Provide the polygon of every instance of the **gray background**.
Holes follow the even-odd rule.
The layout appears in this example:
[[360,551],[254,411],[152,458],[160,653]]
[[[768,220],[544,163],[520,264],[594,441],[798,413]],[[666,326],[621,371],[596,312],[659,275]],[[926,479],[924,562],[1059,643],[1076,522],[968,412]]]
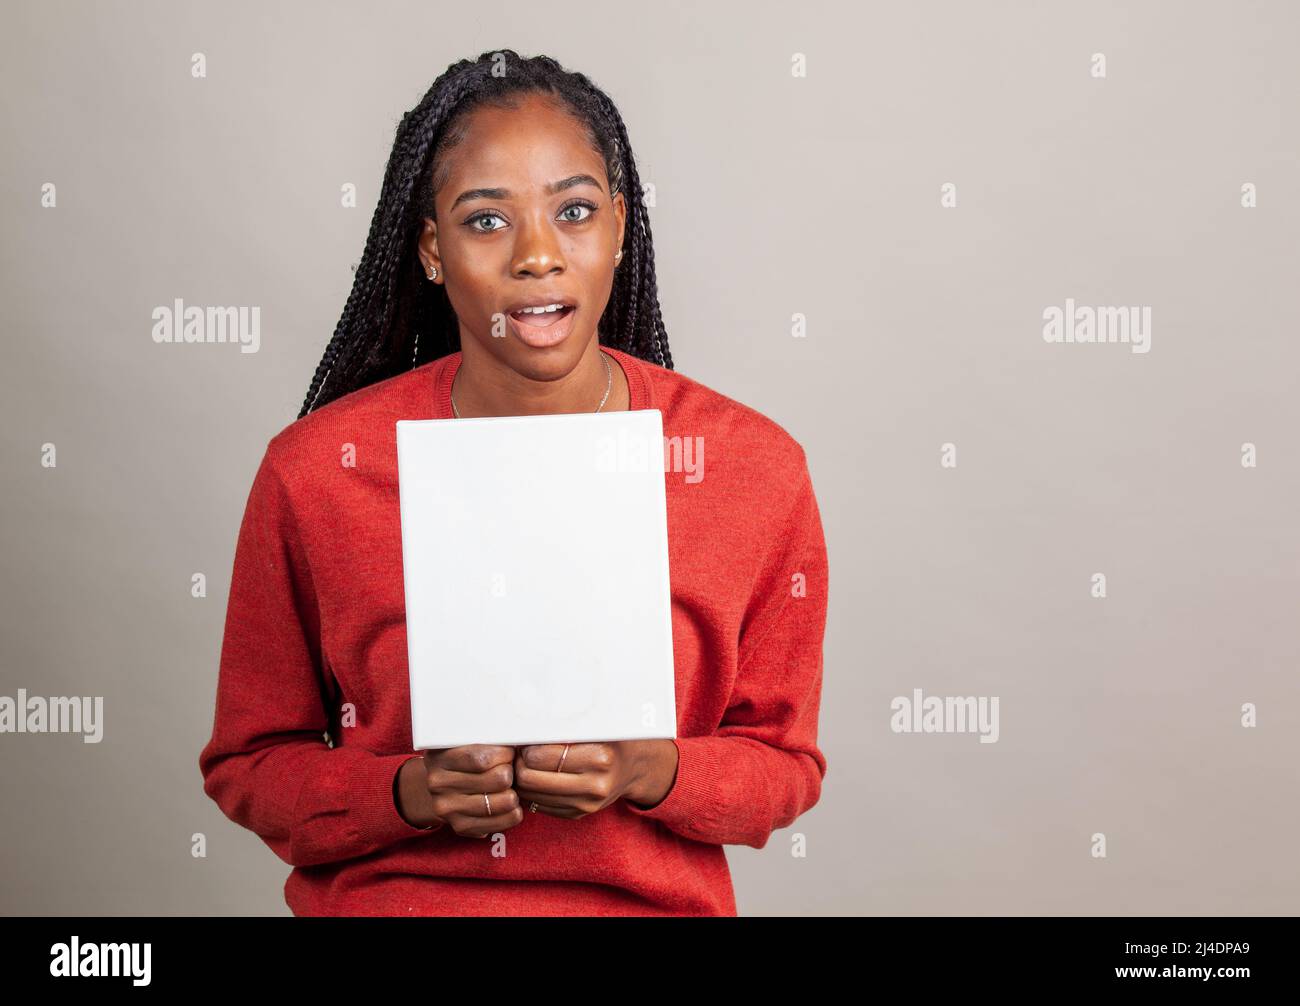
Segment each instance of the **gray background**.
[[[0,694],[104,695],[105,741],[90,746],[74,735],[0,735],[0,911],[7,913],[283,913],[284,863],[204,796],[196,756],[209,735],[234,536],[265,442],[294,418],[351,286],[397,122],[452,60],[507,46],[586,72],[618,103],[657,205],[652,211],[663,312],[678,370],[775,418],[807,448],[832,565],[820,739],[830,764],[820,804],[762,849],[728,846],[741,914],[1295,913],[1300,906],[1297,633],[1297,277],[1298,15],[1290,3],[885,4],[215,4],[62,2],[9,6],[2,31],[4,376],[0,440],[5,475]],[[262,349],[152,343],[150,310],[179,296],[189,303],[261,305]],[[1075,302],[1152,307],[1152,350],[1044,343],[1042,310]],[[925,694],[999,696],[1001,738],[891,732],[890,699]],[[339,187],[357,183],[359,207],[339,208]],[[958,468],[939,467],[940,444],[957,444]],[[207,599],[189,596],[192,572],[208,574]],[[208,78],[190,78],[193,51],[207,53]],[[942,183],[957,183],[957,209],[939,207]],[[1239,725],[1243,702],[1258,704],[1258,728]],[[1244,441],[1259,445],[1258,468],[1240,466]],[[45,181],[58,185],[58,209],[39,206]],[[1240,207],[1242,183],[1258,186],[1258,208]],[[1106,600],[1088,594],[1096,571],[1110,580]],[[57,444],[58,468],[38,464],[44,442]],[[790,337],[793,313],[808,315],[808,337]],[[807,859],[789,855],[794,832],[808,836]],[[790,76],[794,52],[807,54],[807,79]],[[207,859],[190,856],[193,833],[207,835]],[[1108,836],[1107,858],[1090,855],[1093,832]],[[1096,51],[1107,54],[1107,78],[1089,76]]]

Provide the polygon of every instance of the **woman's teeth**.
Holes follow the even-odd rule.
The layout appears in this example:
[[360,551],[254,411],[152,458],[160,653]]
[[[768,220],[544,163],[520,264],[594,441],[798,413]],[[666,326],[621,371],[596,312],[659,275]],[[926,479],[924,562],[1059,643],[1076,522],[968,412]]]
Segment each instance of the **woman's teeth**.
[[547,326],[571,309],[566,305],[554,304],[543,307],[521,309],[512,313],[512,317],[524,323],[536,326]]

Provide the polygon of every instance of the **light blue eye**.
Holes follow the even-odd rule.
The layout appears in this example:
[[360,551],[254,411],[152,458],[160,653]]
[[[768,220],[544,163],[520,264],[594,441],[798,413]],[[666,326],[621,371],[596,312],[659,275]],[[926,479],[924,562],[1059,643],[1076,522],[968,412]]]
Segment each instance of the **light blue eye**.
[[474,216],[468,223],[471,225],[471,229],[476,229],[483,233],[490,233],[502,228],[499,227],[485,228],[475,226],[478,221],[492,219],[503,220],[498,214],[492,213],[485,213]]

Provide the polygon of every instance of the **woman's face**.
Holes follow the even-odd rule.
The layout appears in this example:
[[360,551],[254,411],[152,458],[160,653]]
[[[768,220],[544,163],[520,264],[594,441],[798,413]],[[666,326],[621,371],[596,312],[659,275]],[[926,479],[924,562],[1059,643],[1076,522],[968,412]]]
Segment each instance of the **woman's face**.
[[[609,299],[626,217],[623,193],[611,199],[604,161],[589,145],[583,127],[559,105],[539,95],[525,95],[516,110],[481,107],[469,116],[465,138],[447,154],[447,181],[435,195],[436,222],[426,217],[418,248],[426,276],[435,267],[458,317],[463,351],[471,341],[516,373],[538,380],[553,380],[572,371],[595,336],[597,323]],[[522,306],[564,304],[566,310],[531,316],[517,313]]]

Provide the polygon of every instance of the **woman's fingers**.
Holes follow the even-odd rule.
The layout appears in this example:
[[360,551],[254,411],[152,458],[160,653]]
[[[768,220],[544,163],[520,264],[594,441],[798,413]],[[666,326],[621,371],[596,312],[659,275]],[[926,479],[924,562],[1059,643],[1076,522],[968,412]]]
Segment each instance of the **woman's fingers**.
[[430,769],[437,768],[469,774],[483,773],[498,765],[512,763],[515,756],[515,749],[509,746],[476,744],[424,752],[426,764]]
[[[564,745],[539,745],[526,747],[515,760],[513,787],[527,800],[564,807],[576,807],[580,801],[603,798],[608,795],[613,759],[609,746],[602,744],[572,744],[564,756]],[[557,772],[562,755],[563,769]]]
[[441,793],[434,796],[435,813],[450,824],[457,833],[463,836],[484,837],[517,825],[522,821],[524,809],[519,796],[513,788],[495,792],[480,793]]
[[527,745],[520,748],[496,745],[472,745],[424,752],[428,781],[438,816],[449,822],[459,835],[485,837],[520,823],[534,803],[539,813],[568,818],[580,817],[608,803],[618,758],[612,745],[601,743]]
[[485,837],[516,825],[522,821],[523,811],[518,795],[513,788],[515,751],[513,747],[496,745],[466,745],[460,747],[428,751],[424,753],[427,785],[433,800],[434,812],[451,826],[457,834],[469,837]]
[[536,813],[543,813],[551,816],[569,819],[576,819],[586,816],[586,812],[570,807],[557,806],[553,804],[545,804],[535,801],[524,800],[525,805],[531,809],[535,802],[537,807]]
[[567,773],[579,773],[612,768],[614,760],[614,752],[610,745],[603,743],[574,743],[570,744],[547,744],[529,745],[520,748],[515,761],[529,768]]
[[496,792],[510,788],[513,783],[514,748],[494,745],[470,745],[462,747],[425,752],[425,762],[430,790],[451,790],[464,793]]
[[480,773],[471,773],[437,768],[428,774],[430,789],[448,790],[460,793],[492,793],[510,789],[514,781],[514,770],[512,764],[499,765]]

